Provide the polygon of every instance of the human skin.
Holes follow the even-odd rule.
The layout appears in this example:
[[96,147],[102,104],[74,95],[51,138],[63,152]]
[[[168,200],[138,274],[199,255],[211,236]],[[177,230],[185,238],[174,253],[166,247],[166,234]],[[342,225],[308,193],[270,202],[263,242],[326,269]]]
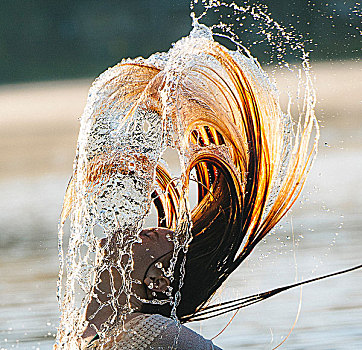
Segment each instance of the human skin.
[[[142,307],[142,303],[139,299],[153,299],[152,293],[161,292],[165,292],[170,284],[169,279],[163,275],[162,268],[156,267],[155,262],[161,263],[163,267],[168,266],[171,254],[166,254],[172,252],[174,245],[172,241],[173,231],[165,228],[148,228],[141,231],[139,235],[141,242],[132,244],[133,270],[130,277],[135,280],[144,282],[142,284],[132,283],[132,291],[138,298],[131,296],[130,302],[134,312],[126,317],[126,322],[139,314]],[[92,298],[89,304],[85,315],[88,325],[81,337],[87,341],[95,336],[97,332],[113,313],[112,309],[108,304],[99,310],[100,303],[96,300],[99,299],[103,304],[109,300],[111,293],[111,279],[116,290],[122,286],[122,278],[118,271],[112,267],[111,272],[107,270],[103,271],[100,276],[100,281],[94,290],[98,298]],[[118,300],[119,305],[124,305],[127,301],[127,295],[121,294]],[[101,241],[102,246],[106,241]],[[95,317],[91,317],[94,313]]]

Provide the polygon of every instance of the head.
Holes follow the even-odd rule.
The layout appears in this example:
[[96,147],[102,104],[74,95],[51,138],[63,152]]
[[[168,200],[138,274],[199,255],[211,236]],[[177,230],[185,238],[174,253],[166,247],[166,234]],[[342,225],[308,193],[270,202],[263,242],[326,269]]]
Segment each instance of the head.
[[[165,272],[169,267],[170,260],[173,253],[174,244],[172,240],[174,232],[166,228],[160,228],[147,228],[141,231],[139,235],[141,242],[133,244],[132,248],[133,260],[133,265],[132,278],[141,281],[141,285],[134,284],[135,292],[140,296],[146,299],[152,299],[156,297],[162,297],[168,290],[171,283],[169,278]],[[137,286],[143,286],[138,289]]]

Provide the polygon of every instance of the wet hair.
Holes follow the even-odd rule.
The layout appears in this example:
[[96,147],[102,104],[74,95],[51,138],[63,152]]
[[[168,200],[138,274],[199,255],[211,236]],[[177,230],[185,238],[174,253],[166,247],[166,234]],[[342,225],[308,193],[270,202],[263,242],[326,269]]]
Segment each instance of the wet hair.
[[[237,189],[231,175],[221,163],[216,161],[209,161],[203,165],[201,161],[196,168],[198,187],[198,204],[192,212],[192,239],[188,246],[187,252],[180,251],[174,271],[172,287],[175,294],[180,288],[181,298],[175,313],[182,323],[190,321],[198,315],[212,296],[232,272],[237,268],[247,255],[246,250],[240,254],[239,250],[245,235],[241,235],[243,218],[242,205],[237,194]],[[171,305],[162,305],[144,304],[142,311],[146,313],[158,313],[170,317]],[[208,187],[201,180],[206,177],[210,183]],[[184,265],[184,276],[181,276],[183,261]],[[202,170],[206,170],[207,174],[200,174]],[[182,288],[178,287],[182,278]],[[249,245],[248,252],[253,249]]]
[[[257,63],[249,57],[242,57],[240,52],[231,52],[212,40],[196,36],[183,41],[191,40],[189,50],[180,53],[176,44],[175,55],[157,55],[148,60],[138,58],[134,61],[126,60],[111,69],[95,82],[92,94],[100,88],[101,103],[95,107],[90,123],[86,112],[82,119],[90,133],[88,137],[97,145],[102,145],[95,155],[87,149],[87,161],[77,155],[73,178],[68,185],[61,216],[61,226],[71,213],[73,218],[83,217],[88,221],[88,216],[79,215],[81,207],[77,191],[79,184],[95,195],[99,183],[105,183],[116,173],[134,177],[134,170],[130,170],[130,158],[106,142],[113,141],[113,128],[123,123],[120,117],[134,121],[144,112],[162,118],[162,145],[178,148],[182,170],[178,186],[163,165],[141,153],[134,158],[153,182],[154,169],[157,183],[151,197],[158,213],[158,225],[175,231],[178,242],[176,265],[173,270],[172,299],[176,304],[176,314],[181,323],[208,318],[263,300],[293,286],[289,286],[252,296],[214,305],[207,305],[214,294],[230,275],[251,253],[257,245],[283,217],[298,198],[316,152],[318,137],[318,125],[313,111],[315,99],[308,66],[306,66],[306,94],[297,125],[281,111],[275,89]],[[171,316],[173,309],[171,303],[160,305],[144,303],[141,312]],[[192,211],[188,210],[187,196],[192,173],[195,173],[198,190],[197,204]],[[113,264],[103,258],[99,271],[112,271]],[[118,245],[121,235],[115,235],[109,240]],[[174,60],[171,64],[166,64],[167,59]]]
[[[297,125],[298,132],[293,139],[293,123],[288,123],[279,108],[274,95],[254,77],[245,73],[238,61],[218,44],[213,44],[206,53],[219,63],[220,74],[206,64],[198,63],[188,71],[175,92],[175,114],[169,117],[181,120],[185,123],[184,139],[190,142],[181,191],[164,168],[158,164],[156,171],[156,181],[164,196],[156,192],[152,196],[158,215],[159,226],[166,227],[191,236],[191,240],[185,244],[186,250],[179,250],[177,262],[174,270],[173,293],[180,292],[176,314],[182,323],[210,316],[208,303],[217,290],[230,275],[250,254],[261,240],[269,233],[288,211],[300,194],[316,150],[318,127],[312,110],[306,113],[303,126]],[[188,218],[179,207],[187,208],[184,196],[188,189],[192,174],[196,175],[198,194],[197,204],[191,212],[191,229],[187,224]],[[143,312],[159,313],[170,316],[170,306],[145,305]],[[313,142],[312,133],[316,134]]]
[[[284,291],[306,284],[360,269],[361,265],[326,275],[280,287],[253,295],[211,305],[207,305],[216,291],[230,275],[245,259],[251,252],[258,242],[267,234],[267,230],[252,240],[244,242],[246,230],[242,236],[243,228],[243,211],[240,203],[237,199],[236,189],[231,177],[225,169],[215,164],[208,164],[207,168],[212,174],[212,185],[208,191],[204,192],[205,188],[204,184],[199,183],[199,203],[192,212],[192,238],[186,253],[180,252],[175,267],[172,286],[174,298],[177,291],[181,291],[181,297],[176,309],[176,315],[181,323],[204,320],[260,302]],[[171,316],[172,305],[168,303],[162,305],[144,303],[141,311],[145,313],[160,314],[167,317]],[[165,295],[157,292],[157,299],[166,299]],[[184,268],[184,277],[180,274]],[[163,258],[167,253],[157,260]],[[151,265],[156,264],[155,260]]]
[[[182,322],[186,322],[196,316],[203,308],[211,297],[233,271],[240,265],[242,258],[237,256],[239,250],[242,243],[243,237],[240,233],[242,229],[242,217],[241,204],[238,200],[237,191],[230,175],[225,168],[217,164],[208,163],[207,169],[209,177],[213,180],[207,193],[203,183],[199,184],[199,203],[192,213],[192,240],[189,245],[185,261],[185,273],[180,291],[181,299],[177,309],[177,316]],[[179,273],[183,259],[182,252],[175,270]],[[199,182],[202,177],[198,176]]]

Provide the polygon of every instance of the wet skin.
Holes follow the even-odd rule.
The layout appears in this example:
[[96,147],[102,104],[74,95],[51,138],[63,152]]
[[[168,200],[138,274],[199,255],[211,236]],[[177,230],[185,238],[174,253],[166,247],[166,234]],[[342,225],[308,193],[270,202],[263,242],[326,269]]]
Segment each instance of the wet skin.
[[[133,244],[132,249],[133,265],[132,278],[141,282],[142,284],[132,283],[132,292],[142,299],[153,299],[152,293],[157,292],[165,292],[170,284],[169,279],[163,276],[162,267],[168,267],[174,245],[172,241],[173,231],[165,228],[149,228],[141,231],[139,235],[141,242]],[[122,285],[122,278],[118,271],[113,267],[111,270],[112,277],[108,270],[102,272],[100,276],[100,281],[94,290],[97,297],[91,299],[86,312],[86,319],[89,323],[82,336],[83,339],[90,339],[94,337],[103,324],[111,316],[113,312],[112,308],[108,305],[97,311],[100,305],[97,299],[98,298],[102,303],[109,301],[111,293],[111,280],[113,279],[114,286],[117,291]],[[125,319],[128,320],[138,315],[143,303],[135,297],[131,297],[131,306],[135,311]],[[118,300],[119,305],[124,305],[126,302],[126,296],[121,294]],[[94,319],[89,317],[95,313]],[[104,240],[101,244],[103,246]]]

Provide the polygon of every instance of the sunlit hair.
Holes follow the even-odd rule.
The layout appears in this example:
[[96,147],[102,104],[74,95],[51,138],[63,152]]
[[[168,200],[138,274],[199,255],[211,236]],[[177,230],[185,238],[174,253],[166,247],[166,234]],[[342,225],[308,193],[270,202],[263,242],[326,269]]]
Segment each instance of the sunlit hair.
[[[216,42],[204,49],[203,54],[208,55],[218,62],[218,71],[200,61],[187,70],[175,89],[175,105],[173,118],[181,122],[184,130],[183,143],[187,148],[188,160],[185,173],[184,186],[187,191],[193,172],[198,185],[198,197],[197,204],[191,213],[192,237],[187,249],[180,301],[177,310],[177,316],[183,322],[205,318],[207,302],[232,272],[242,263],[255,247],[273,228],[287,212],[296,200],[304,183],[315,152],[318,135],[318,127],[311,106],[305,105],[303,124],[293,125],[288,116],[282,114],[276,97],[270,89],[262,86],[261,78],[243,70],[241,64]],[[183,199],[181,193],[165,169],[159,166],[156,175],[157,182],[166,195],[158,197],[155,202],[159,217],[159,225],[175,229],[177,225],[179,207]],[[181,250],[175,270],[176,281],[182,267],[183,255]],[[166,313],[166,307],[145,305],[145,310]],[[174,290],[179,288],[174,283]]]
[[[110,92],[107,104],[127,111],[120,122],[125,122],[137,108],[162,116],[167,143],[178,150],[182,166],[182,176],[175,181],[161,162],[155,165],[141,154],[134,161],[155,176],[156,190],[150,194],[158,214],[158,226],[175,230],[177,258],[174,266],[173,295],[180,291],[176,313],[181,322],[185,322],[210,317],[217,314],[217,308],[210,313],[208,303],[216,291],[228,277],[250,254],[259,242],[268,234],[290,209],[300,193],[316,151],[318,136],[318,127],[314,114],[314,98],[307,66],[306,71],[305,103],[295,125],[289,113],[285,114],[281,111],[276,90],[256,62],[238,53],[231,53],[214,41],[203,38],[202,44],[190,46],[190,50],[182,58],[183,66],[173,69],[164,64],[161,57],[159,65],[146,60],[126,61],[112,68],[113,78],[100,87]],[[128,175],[131,171],[127,158],[123,160],[122,155],[105,153],[91,157],[82,173],[87,186],[94,186],[99,180],[118,172]],[[74,204],[75,188],[71,181],[65,198],[62,215],[62,223]],[[188,208],[188,194],[191,181],[196,181],[198,189],[197,204],[192,210]],[[170,315],[171,307],[145,304],[143,311]]]

